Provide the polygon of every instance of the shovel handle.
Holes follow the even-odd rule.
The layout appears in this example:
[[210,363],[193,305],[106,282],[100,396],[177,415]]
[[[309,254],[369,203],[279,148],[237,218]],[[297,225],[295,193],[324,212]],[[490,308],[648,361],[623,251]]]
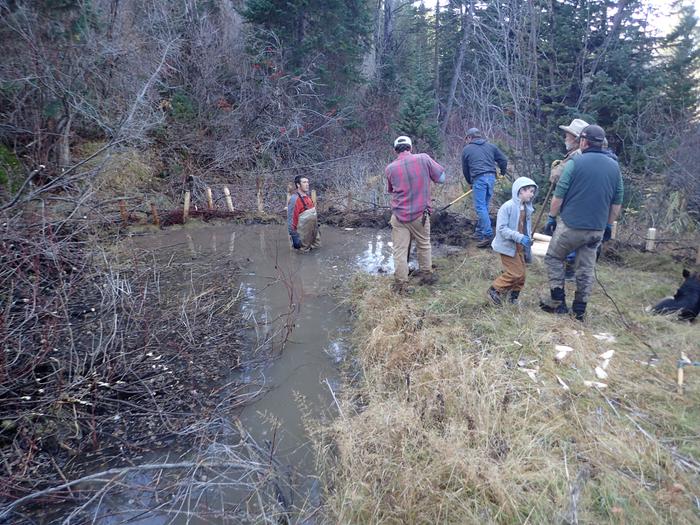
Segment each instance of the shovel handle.
[[542,216],[549,200],[549,198],[555,185],[550,183],[550,185],[540,210],[533,225],[532,231],[533,233],[537,231],[542,218]]
[[438,210],[438,213],[442,212],[468,195],[473,192],[473,188],[472,188],[442,208]]

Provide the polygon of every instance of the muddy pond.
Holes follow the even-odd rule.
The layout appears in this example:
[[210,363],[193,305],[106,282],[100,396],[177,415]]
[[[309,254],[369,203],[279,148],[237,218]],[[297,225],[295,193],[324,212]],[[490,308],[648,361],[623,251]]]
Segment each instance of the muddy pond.
[[[239,367],[223,362],[220,367],[231,368],[230,381],[238,386],[249,385],[250,401],[231,414],[231,429],[243,429],[257,443],[265,443],[271,448],[282,473],[278,498],[284,506],[293,509],[293,522],[318,523],[313,516],[320,503],[321,492],[316,473],[314,452],[305,429],[305,421],[336,417],[338,408],[334,397],[342,391],[341,365],[349,363],[351,321],[349,307],[344,301],[349,281],[356,272],[393,274],[390,229],[382,230],[322,227],[322,248],[308,253],[299,253],[290,248],[286,225],[190,225],[136,237],[129,241],[134,249],[145,252],[163,264],[175,262],[184,269],[182,279],[161,285],[172,294],[189,285],[200,272],[215,273],[219,265],[232,264],[240,269],[238,308],[246,324],[244,350]],[[135,523],[159,523],[151,520],[136,519]],[[226,496],[234,500],[237,496],[234,490]],[[192,522],[184,517],[173,522]]]

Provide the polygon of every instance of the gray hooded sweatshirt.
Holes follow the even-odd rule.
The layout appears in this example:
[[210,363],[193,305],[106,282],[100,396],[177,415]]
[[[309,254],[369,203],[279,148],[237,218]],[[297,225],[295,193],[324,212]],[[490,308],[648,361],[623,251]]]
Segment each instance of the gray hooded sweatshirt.
[[[535,186],[536,190],[532,200],[534,200],[537,193],[537,185],[532,179],[525,177],[520,177],[514,181],[512,188],[512,198],[504,203],[500,208],[497,215],[497,222],[495,236],[491,245],[494,251],[512,257],[516,255],[516,243],[522,240],[525,235],[518,232],[518,225],[521,203],[518,197],[519,190],[526,186]],[[534,209],[532,201],[525,204],[525,210],[526,216],[525,227],[526,236],[531,237],[532,233],[531,217]],[[528,263],[531,260],[530,249],[525,250],[525,258]]]

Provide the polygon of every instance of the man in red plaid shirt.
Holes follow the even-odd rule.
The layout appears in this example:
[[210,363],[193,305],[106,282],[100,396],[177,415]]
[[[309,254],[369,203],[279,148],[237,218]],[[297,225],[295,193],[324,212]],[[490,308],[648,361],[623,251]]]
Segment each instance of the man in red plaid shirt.
[[392,229],[393,254],[395,269],[395,280],[392,289],[398,293],[405,293],[408,279],[408,268],[407,259],[410,242],[415,239],[419,266],[419,275],[421,284],[432,284],[437,281],[432,270],[430,235],[430,180],[441,185],[445,180],[445,172],[443,167],[426,154],[415,154],[411,153],[412,143],[408,136],[399,136],[393,144],[397,157],[385,170],[387,181],[387,190],[391,195],[392,216],[390,221]]

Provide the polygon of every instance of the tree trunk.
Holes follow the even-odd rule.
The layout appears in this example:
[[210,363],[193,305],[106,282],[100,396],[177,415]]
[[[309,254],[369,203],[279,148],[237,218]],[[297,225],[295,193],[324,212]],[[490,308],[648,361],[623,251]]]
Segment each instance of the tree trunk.
[[454,70],[450,86],[445,113],[441,128],[441,132],[444,137],[454,102],[457,85],[461,74],[464,57],[471,33],[471,26],[474,16],[473,0],[470,0],[462,16],[462,25],[463,33],[459,48],[458,56],[454,66]]
[[440,75],[439,52],[439,39],[440,33],[439,28],[440,0],[436,0],[435,11],[434,40],[434,62],[433,66],[434,72],[434,85],[436,108],[436,121],[439,122],[440,118],[440,99],[439,95],[440,91]]

